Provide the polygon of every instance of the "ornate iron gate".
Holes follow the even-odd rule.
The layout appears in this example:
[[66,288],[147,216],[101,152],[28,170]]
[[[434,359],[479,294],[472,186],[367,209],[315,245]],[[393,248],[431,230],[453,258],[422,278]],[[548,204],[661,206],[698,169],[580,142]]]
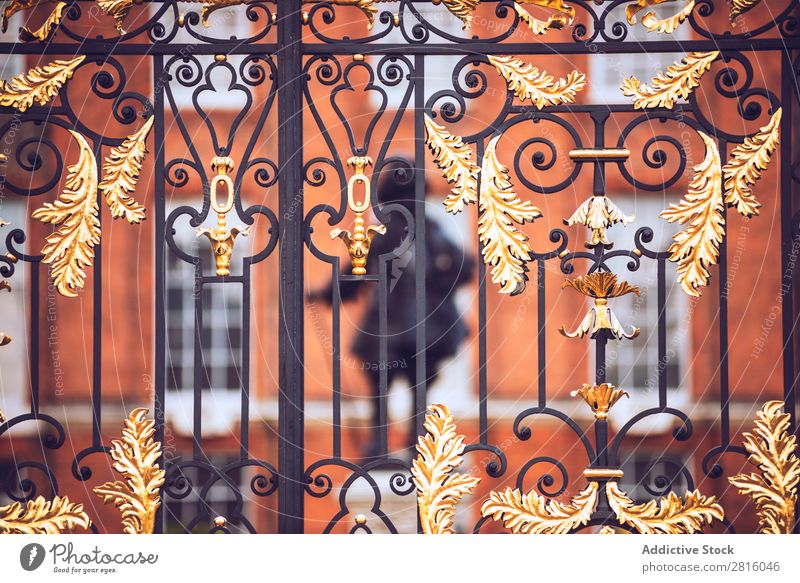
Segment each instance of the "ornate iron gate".
[[[689,533],[724,517],[714,500],[695,491],[695,477],[685,461],[654,457],[644,475],[675,464],[649,491],[653,497],[675,492],[678,481],[693,494],[640,506],[620,486],[623,447],[643,420],[667,415],[679,420],[663,448],[693,440],[692,410],[671,391],[668,266],[676,262],[680,291],[717,310],[707,329],[718,346],[713,447],[698,452],[701,477],[726,485],[731,475],[718,460],[728,453],[758,463],[759,438],[741,446],[731,422],[730,347],[738,332],[729,326],[729,287],[736,273],[725,228],[758,214],[759,200],[775,207],[780,251],[765,249],[758,260],[780,262],[777,280],[764,284],[765,293],[777,294],[774,309],[752,316],[775,326],[782,392],[764,410],[762,424],[784,445],[797,430],[796,256],[798,245],[797,77],[799,71],[798,2],[651,1],[447,0],[214,1],[33,2],[13,0],[5,5],[4,26],[24,13],[27,25],[0,44],[2,54],[24,56],[25,68],[0,86],[5,145],[3,201],[24,200],[40,208],[7,226],[0,272],[12,294],[23,294],[26,316],[4,311],[2,326],[13,316],[26,319],[26,339],[3,336],[2,344],[26,343],[25,410],[0,419],[0,434],[13,462],[0,477],[7,500],[0,530],[23,529],[25,507],[63,494],[67,482],[120,507],[129,532],[165,531],[171,501],[198,499],[198,512],[180,523],[185,529],[309,531],[309,502],[336,497],[337,513],[319,517],[322,531],[399,530],[381,503],[388,496],[412,499],[419,488],[421,530],[452,531],[426,504],[425,468],[433,489],[465,454],[485,455],[477,467],[492,489],[509,477],[519,491],[492,492],[473,531],[495,518],[516,531],[567,532],[592,527]],[[438,459],[435,448],[456,436],[447,409],[436,409],[425,424],[429,376],[428,246],[426,195],[440,170],[451,213],[478,204],[478,263],[475,428],[466,446]],[[104,438],[122,419],[109,419],[105,378],[115,349],[104,343],[111,301],[107,277],[111,245],[99,235],[114,218],[137,225],[147,215],[153,255],[143,257],[153,283],[129,271],[129,298],[151,296],[152,377],[143,380],[154,424],[135,411],[121,443]],[[516,310],[535,305],[531,402],[517,411],[510,429],[516,442],[530,441],[533,419],[555,418],[575,440],[589,485],[568,503],[553,502],[568,489],[568,465],[536,447],[521,467],[510,467],[505,446],[492,440],[492,405],[490,308]],[[376,291],[376,338],[374,451],[360,462],[346,452],[342,285],[365,285]],[[607,378],[608,347],[637,337],[636,323],[614,315],[615,299],[642,291],[624,278],[648,263],[655,266],[655,355],[652,402],[608,429],[609,410],[624,394]],[[413,425],[431,449],[414,472],[407,456],[391,454],[389,323],[393,262],[408,255],[413,263]],[[91,312],[84,392],[90,397],[91,437],[63,470],[69,407],[58,401],[55,357],[48,351],[50,305],[68,311],[69,301]],[[311,454],[306,437],[306,332],[309,324],[306,273],[309,261],[326,263],[330,278],[330,451]],[[212,298],[219,288],[238,290],[236,329],[234,400],[237,449],[225,462],[213,458],[203,424],[209,400],[218,408],[206,352],[214,341]],[[585,424],[555,398],[565,389],[550,371],[549,333],[565,323],[550,316],[555,276],[592,302],[576,322],[561,327],[575,351],[593,347],[594,376],[575,392],[593,408]],[[675,63],[651,82],[628,77],[615,101],[597,104],[588,95],[586,74],[577,68],[558,79],[532,66],[554,54],[586,64],[599,55],[631,57],[676,53]],[[253,325],[257,307],[276,310],[277,424],[273,454],[253,442],[251,370],[254,366]],[[671,193],[686,175],[689,193],[661,215],[678,226],[670,248],[654,244],[654,226],[635,221],[607,188],[613,170],[631,192]],[[187,303],[186,379],[179,381],[171,352],[169,269],[172,264],[187,266],[195,284]],[[186,386],[190,451],[180,457],[167,456],[170,385]],[[110,453],[118,471],[147,483],[139,511],[121,502],[125,482],[100,485],[95,466]],[[590,197],[569,216],[538,208],[592,172]],[[43,510],[57,517],[45,530],[89,526],[82,509],[59,497]],[[383,174],[412,187],[409,205],[382,201],[368,180]],[[396,248],[369,263],[368,252],[393,215],[406,226]],[[268,303],[252,271],[277,257],[277,289]],[[772,516],[775,531],[797,529],[791,487]],[[225,88],[216,75],[227,79],[232,108],[221,115],[202,101],[203,94]],[[340,274],[342,257],[326,243],[329,226],[345,241],[354,269]],[[129,445],[151,437],[162,446],[145,448],[137,470],[124,467]],[[349,507],[350,488],[361,480],[369,492],[368,516]],[[229,494],[225,516],[208,515],[210,493],[220,487]],[[636,230],[628,247],[614,246],[608,233],[632,222]],[[775,193],[759,188],[758,180],[773,166],[779,170]],[[467,478],[449,497],[445,516],[475,484]],[[497,146],[523,128],[530,134],[512,151]],[[200,243],[190,247],[179,234],[205,225]],[[729,100],[738,119],[712,117],[722,100]],[[447,68],[450,87],[428,86],[441,67]],[[528,471],[542,463],[555,468],[532,484]],[[114,265],[138,259],[131,246],[113,256]],[[256,520],[244,507],[253,498],[269,517]],[[39,200],[65,181],[56,203]],[[470,111],[471,103],[493,103],[492,113]],[[146,212],[134,194],[152,188]],[[396,153],[400,134],[406,142],[406,162]],[[556,164],[566,169],[562,178],[550,183]],[[270,378],[268,365],[260,365],[259,384]],[[633,137],[644,126],[653,134],[646,140]],[[172,139],[186,154],[169,154]],[[536,238],[521,226],[535,221]],[[169,206],[179,190],[184,204]],[[140,405],[144,392],[127,396]],[[509,296],[496,305],[490,294]],[[334,192],[330,201],[312,193]]]

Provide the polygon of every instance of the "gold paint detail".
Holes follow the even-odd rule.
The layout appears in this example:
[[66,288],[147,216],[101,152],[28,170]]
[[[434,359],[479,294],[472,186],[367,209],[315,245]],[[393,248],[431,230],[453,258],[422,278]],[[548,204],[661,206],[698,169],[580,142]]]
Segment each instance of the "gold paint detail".
[[113,218],[123,217],[131,223],[138,223],[145,218],[145,208],[130,196],[135,189],[146,153],[146,140],[154,122],[154,116],[150,116],[139,130],[125,139],[120,145],[112,149],[103,166],[104,178],[100,183],[99,188],[109,206]]
[[419,455],[412,461],[411,473],[416,487],[420,522],[424,534],[454,534],[453,524],[456,507],[464,495],[470,494],[481,480],[466,474],[454,473],[463,461],[462,455],[465,449],[464,436],[457,433],[455,421],[446,406],[434,404],[430,406],[424,424],[427,433],[419,438],[416,448]]
[[503,526],[515,534],[566,534],[578,527],[588,523],[596,505],[598,492],[598,482],[590,481],[587,487],[568,502],[564,503],[538,494],[533,490],[523,495],[520,490],[509,488],[502,492],[491,492],[489,499],[484,502],[481,508],[482,517],[490,517],[496,521],[502,521]]
[[[217,213],[217,226],[213,228],[197,228],[195,237],[206,236],[211,245],[215,261],[216,277],[225,277],[230,275],[230,266],[235,240],[238,235],[246,236],[250,234],[250,227],[234,227],[228,230],[227,223],[227,214],[234,208],[235,196],[234,184],[228,173],[234,169],[234,161],[228,157],[213,157],[211,164],[212,170],[218,173],[213,178],[210,185],[210,205],[212,210]],[[220,205],[218,198],[218,189],[220,184],[225,184],[227,191],[227,198],[224,205]]]
[[569,152],[570,159],[574,161],[614,160],[619,161],[626,161],[630,156],[631,150],[622,148],[606,148],[598,149],[586,148],[584,149],[574,149]]
[[650,85],[643,84],[634,76],[626,78],[623,82],[621,89],[624,95],[634,98],[634,105],[635,109],[650,108],[663,108],[672,109],[679,99],[686,99],[699,84],[702,77],[711,67],[712,63],[720,55],[719,50],[709,52],[692,52],[681,60],[674,63],[667,68],[666,72],[661,72],[653,78]]
[[716,498],[703,496],[697,490],[687,492],[683,498],[671,491],[667,497],[641,504],[636,504],[620,489],[615,481],[608,481],[606,485],[606,492],[611,509],[616,515],[621,525],[629,525],[642,534],[690,534],[702,531],[703,527],[715,520],[723,521],[724,515],[722,507],[716,503]]
[[[7,419],[3,411],[1,409],[0,411],[0,425],[6,423]],[[6,336],[0,333],[0,340]],[[0,341],[0,346],[4,345]]]
[[354,523],[357,525],[361,526],[366,525],[367,521],[368,520],[366,515],[360,513],[355,515],[354,519]]
[[572,22],[561,14],[557,14],[551,15],[545,22],[534,17],[524,8],[520,4],[515,2],[513,6],[521,21],[525,23],[533,34],[538,35],[542,35],[551,29],[560,29]]
[[624,473],[622,470],[615,468],[588,468],[583,471],[584,477],[590,480],[610,480],[614,479],[618,480],[624,478]]
[[499,161],[496,151],[497,144],[501,136],[499,134],[490,141],[484,154],[481,172],[482,177],[479,204],[478,234],[482,245],[483,258],[486,265],[491,267],[491,281],[501,286],[501,293],[516,295],[524,290],[527,279],[525,263],[530,260],[531,249],[528,237],[513,224],[516,223],[522,225],[542,216],[541,210],[528,201],[523,201],[518,198],[510,181],[508,168]]
[[[609,410],[624,396],[629,397],[628,393],[608,383],[603,383],[599,385],[589,384],[585,384],[579,389],[571,392],[571,396],[582,398],[591,409],[596,419],[601,420],[607,419]],[[585,470],[584,475],[588,477],[586,473],[593,470]]]
[[223,516],[218,516],[214,518],[213,522],[215,527],[219,528],[223,528],[227,526],[227,519]]
[[159,468],[157,461],[161,454],[161,443],[153,439],[155,428],[154,420],[146,420],[147,408],[138,408],[133,410],[125,422],[121,439],[112,441],[110,452],[113,462],[113,468],[126,479],[106,483],[93,489],[94,493],[101,497],[105,504],[112,503],[121,512],[123,531],[127,534],[151,534],[154,528],[156,512],[161,503],[159,491],[165,480],[165,471]]
[[[331,240],[338,237],[344,242],[351,259],[353,275],[366,275],[366,265],[373,238],[376,234],[384,235],[386,231],[386,225],[367,225],[363,215],[369,210],[371,201],[371,183],[365,172],[365,168],[372,165],[372,159],[367,156],[354,156],[347,161],[347,165],[355,169],[348,183],[348,206],[355,214],[353,232],[339,228],[333,229],[330,233]],[[360,201],[355,201],[355,187],[358,183],[364,186],[364,198]]]
[[616,532],[614,528],[609,526],[603,526],[599,532],[598,534],[608,535],[609,534],[616,534]]
[[[247,0],[198,0],[203,2],[200,15],[203,26],[207,28],[210,27],[209,18],[215,12],[220,9],[246,3]],[[192,1],[199,1],[197,0],[189,0]]]
[[[571,25],[576,15],[575,9],[561,0],[515,0],[515,10],[526,22],[535,34],[542,34],[537,31],[540,25],[538,24],[531,25],[521,14],[520,9],[522,4],[530,4],[555,11],[544,24],[547,29],[552,28],[560,29]],[[529,18],[534,19],[528,15]]]
[[25,503],[16,502],[8,506],[0,507],[0,534],[59,534],[79,528],[88,529],[91,525],[91,521],[83,509],[83,505],[71,502],[68,497],[56,497],[51,501],[40,496]]
[[551,75],[519,59],[509,56],[498,56],[488,55],[488,60],[506,81],[509,89],[522,101],[530,101],[536,108],[541,109],[547,106],[552,106],[574,102],[576,94],[586,86],[586,76],[578,71],[571,71],[566,77],[556,81]]
[[562,288],[570,287],[582,294],[594,299],[594,303],[575,331],[569,333],[563,325],[559,329],[561,334],[570,338],[583,338],[586,334],[593,338],[604,329],[618,340],[637,338],[641,330],[635,326],[631,331],[626,331],[608,304],[608,298],[620,297],[627,294],[633,293],[640,297],[639,288],[624,281],[617,282],[617,276],[609,272],[595,272],[575,279],[568,279],[562,284]]
[[747,12],[759,4],[761,0],[731,0],[730,15],[730,20],[733,21],[739,16]]
[[626,6],[626,16],[627,20],[630,25],[635,25],[637,21],[636,16],[637,14],[646,8],[662,4],[668,2],[672,2],[675,0],[635,0]]
[[97,4],[105,14],[112,17],[114,21],[114,25],[117,31],[121,34],[125,34],[125,31],[123,27],[124,22],[134,2],[133,0],[96,0]]
[[463,29],[465,30],[471,27],[473,17],[473,13],[481,0],[442,0],[442,4],[447,8],[447,10],[462,21]]
[[22,73],[7,81],[0,82],[0,105],[13,107],[23,113],[36,102],[40,105],[45,105],[58,94],[59,89],[72,77],[75,70],[86,58],[83,54],[70,60],[56,60],[46,65],[34,67],[26,73]]
[[790,415],[784,411],[784,404],[780,401],[771,401],[766,403],[757,414],[754,431],[744,433],[744,446],[749,455],[748,461],[759,469],[759,473],[739,474],[728,479],[730,483],[737,488],[740,493],[748,496],[754,501],[759,517],[759,532],[766,534],[791,534],[795,521],[795,508],[798,498],[798,488],[800,484],[800,460],[797,455],[797,437],[790,432]]
[[782,117],[782,108],[779,108],[772,117],[767,126],[761,128],[758,133],[746,139],[743,144],[739,145],[732,151],[730,159],[722,169],[724,179],[725,203],[734,206],[740,214],[748,218],[759,214],[759,209],[761,205],[753,195],[752,188],[761,177],[762,171],[766,170],[780,141],[780,128]]
[[37,30],[32,30],[24,26],[19,29],[19,38],[21,42],[32,42],[36,40],[44,42],[50,38],[59,25],[63,17],[64,11],[68,4],[67,2],[58,2],[42,25]]
[[[12,342],[13,338],[5,333],[0,332],[0,347],[5,346]],[[4,280],[0,280],[0,291],[7,291],[11,294],[12,288],[8,281]],[[5,423],[6,419],[2,414],[2,411],[0,411],[0,424]],[[0,218],[0,227],[9,224],[4,221]]]
[[451,192],[445,199],[444,204],[447,212],[454,214],[461,212],[467,204],[477,203],[477,180],[480,169],[473,159],[473,154],[471,148],[463,142],[461,138],[451,134],[442,126],[436,123],[426,113],[425,118],[426,142],[434,157],[434,162],[448,182],[453,185]]
[[682,10],[675,14],[666,18],[660,19],[652,12],[645,14],[642,18],[642,23],[648,30],[648,32],[655,32],[663,34],[671,34],[690,17],[695,7],[695,0],[690,0]]
[[354,62],[362,62],[365,60],[365,56],[363,54],[357,53],[355,54],[354,54],[352,58]]
[[634,221],[636,217],[625,215],[607,196],[592,196],[579,206],[577,210],[568,218],[564,221],[567,226],[581,224],[592,230],[592,240],[586,243],[587,247],[595,247],[599,245],[610,246],[611,242],[607,237],[606,230],[616,224],[628,225]]
[[67,297],[76,297],[78,289],[83,289],[86,275],[84,267],[91,266],[94,258],[94,246],[99,244],[101,232],[98,216],[97,192],[98,188],[97,165],[93,151],[83,136],[72,130],[68,131],[79,144],[80,154],[77,164],[69,166],[64,190],[55,203],[46,203],[32,213],[32,217],[44,223],[55,225],[58,229],[48,236],[42,250],[44,257],[43,262],[49,264],[54,283],[60,294]]
[[700,288],[707,286],[710,276],[708,267],[717,263],[719,255],[719,247],[725,235],[725,224],[722,188],[722,174],[719,150],[715,141],[703,132],[698,132],[706,145],[706,155],[703,162],[694,167],[694,178],[690,184],[688,194],[678,203],[661,212],[660,216],[671,223],[689,224],[673,236],[674,241],[669,249],[671,261],[677,263],[677,278],[686,294],[696,297],[701,295]]

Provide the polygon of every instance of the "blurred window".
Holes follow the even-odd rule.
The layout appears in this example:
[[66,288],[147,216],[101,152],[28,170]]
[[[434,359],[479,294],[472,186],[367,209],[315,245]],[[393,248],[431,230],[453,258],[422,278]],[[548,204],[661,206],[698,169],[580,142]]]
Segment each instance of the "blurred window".
[[[612,267],[619,277],[641,288],[641,297],[631,294],[610,301],[610,305],[622,324],[628,329],[633,326],[640,328],[640,335],[633,340],[612,341],[607,344],[607,381],[619,387],[656,394],[658,386],[659,359],[658,354],[658,275],[657,261],[642,257],[639,269],[632,272],[627,270],[625,259],[614,260]],[[666,262],[666,291],[665,314],[667,338],[665,369],[668,390],[686,392],[689,379],[686,368],[690,341],[687,307],[687,296],[676,282],[675,264]],[[678,228],[657,216],[666,205],[665,199],[644,194],[638,197],[628,196],[609,196],[623,212],[636,217],[635,223],[626,227],[616,225],[608,231],[609,238],[614,244],[614,250],[634,249],[634,236],[636,229],[646,226],[653,230],[654,240],[646,245],[650,250],[667,251]],[[665,197],[669,200],[679,200],[678,194]]]

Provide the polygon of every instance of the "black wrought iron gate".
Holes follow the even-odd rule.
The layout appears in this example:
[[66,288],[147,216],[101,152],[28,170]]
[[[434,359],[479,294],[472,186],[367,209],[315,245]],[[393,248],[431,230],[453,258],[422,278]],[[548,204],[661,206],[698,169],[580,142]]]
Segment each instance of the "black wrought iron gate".
[[[228,490],[232,499],[216,522],[204,509],[181,524],[187,530],[260,530],[244,508],[250,498],[278,500],[274,531],[304,533],[309,502],[335,497],[338,510],[318,531],[340,530],[348,508],[349,488],[360,479],[371,493],[367,509],[376,519],[357,514],[352,530],[399,530],[380,505],[387,495],[412,499],[411,459],[390,439],[392,261],[413,258],[413,425],[423,435],[431,372],[429,327],[437,307],[429,303],[431,223],[424,219],[438,171],[461,165],[461,174],[448,176],[459,191],[448,204],[505,214],[508,225],[468,229],[479,256],[474,304],[477,358],[469,362],[477,379],[467,453],[492,490],[508,477],[519,488],[559,497],[567,488],[570,463],[532,444],[532,419],[547,416],[560,422],[586,456],[587,478],[614,483],[623,464],[622,447],[643,437],[630,431],[649,417],[671,416],[679,421],[663,440],[663,449],[692,442],[702,478],[727,484],[723,454],[747,454],[731,424],[730,346],[739,332],[729,326],[729,289],[741,262],[780,262],[777,279],[763,284],[776,307],[753,317],[773,322],[779,337],[780,395],[789,416],[788,434],[796,434],[798,293],[794,290],[800,221],[797,214],[798,1],[748,3],[754,5],[732,28],[725,1],[665,2],[665,10],[632,25],[624,17],[626,7],[640,18],[660,2],[563,2],[369,0],[129,3],[125,11],[114,12],[83,0],[6,11],[15,37],[15,14],[25,14],[20,40],[4,37],[0,53],[24,58],[29,75],[34,65],[56,67],[38,76],[61,79],[45,96],[5,75],[1,132],[7,145],[0,217],[15,198],[40,207],[69,172],[78,176],[68,190],[83,193],[90,254],[58,273],[58,254],[35,246],[51,234],[39,222],[51,223],[56,234],[72,219],[25,213],[7,226],[0,275],[24,295],[25,408],[0,421],[9,463],[2,477],[7,502],[50,498],[83,483],[88,497],[98,478],[89,465],[107,465],[108,438],[123,419],[108,419],[107,262],[137,261],[135,250],[105,257],[110,244],[99,240],[111,217],[85,203],[88,175],[118,202],[113,218],[135,216],[134,188],[110,188],[101,159],[113,148],[129,148],[143,125],[152,177],[140,177],[136,192],[152,188],[146,216],[152,221],[152,288],[146,278],[129,281],[136,294],[152,298],[152,399],[155,439],[166,447],[170,392],[186,389],[191,451],[158,460],[166,474],[154,530],[164,532],[171,501],[198,499],[198,508],[212,508],[207,498],[215,487]],[[737,206],[746,217],[757,204],[742,193],[706,213],[716,255],[684,269],[683,288],[714,308],[705,336],[713,338],[715,420],[694,436],[692,414],[676,395],[672,368],[671,261],[676,258],[650,225],[636,221],[631,242],[613,248],[604,231],[623,221],[608,204],[610,171],[632,192],[661,193],[664,200],[696,164],[692,190],[705,192],[714,170],[750,137],[783,134],[771,164],[779,168],[773,191],[742,178],[773,213],[780,250],[768,247],[745,258],[724,238]],[[606,416],[576,421],[560,399],[569,387],[549,369],[551,334],[565,312],[552,312],[555,276],[594,302],[571,350],[590,350],[596,387],[627,377],[626,365],[606,349],[635,336],[605,309],[631,290],[620,279],[654,264],[652,399],[610,432]],[[358,460],[342,408],[351,402],[343,369],[343,285],[363,285],[375,290],[375,422],[363,437],[373,448]],[[587,86],[579,70],[556,82],[524,66],[557,55],[588,67],[589,57],[683,55],[690,70],[676,95],[665,98],[638,85],[613,100],[597,101],[580,93]],[[89,310],[88,371],[81,389],[91,410],[91,440],[73,453],[66,473],[61,459],[70,443],[68,408],[53,397],[56,367],[48,351],[48,305],[67,311],[70,300]],[[411,201],[382,201],[374,188],[369,210],[379,223],[405,224],[396,248],[382,254],[366,273],[343,273],[345,257],[323,243],[329,227],[349,228],[348,182],[375,161],[367,176],[393,173]],[[253,345],[254,307],[265,306],[251,269],[277,255],[276,459],[255,455],[251,372],[258,357]],[[210,403],[219,407],[205,351],[214,343],[212,288],[237,289],[234,426],[239,428],[236,451],[223,462],[213,460],[203,424]],[[323,453],[306,443],[307,353],[311,285],[305,280],[309,262],[322,262],[330,278],[329,419]],[[503,378],[491,373],[496,344],[504,335],[534,347],[531,360],[516,364],[529,371],[530,386],[513,398],[525,405],[503,426],[518,446],[532,452],[520,467],[510,467],[505,446],[492,439],[504,417],[490,408]],[[541,207],[591,172],[591,202],[603,205],[605,224],[525,207],[531,197]],[[177,381],[169,294],[187,299],[186,378]],[[675,465],[648,493],[668,493],[678,481],[693,491],[696,479],[686,460],[656,456],[643,475]],[[213,74],[225,72],[229,92],[241,92],[235,113],[214,113],[201,103],[201,93],[218,90]],[[169,282],[173,263],[188,265],[196,293],[180,297]],[[249,256],[234,254],[245,239],[235,237],[259,219],[260,242]],[[505,320],[491,328],[500,311],[531,308],[529,330]],[[110,123],[128,130],[107,135],[96,127],[98,107],[81,98],[106,105]],[[614,523],[614,514],[603,496],[588,526]],[[181,233],[210,222],[205,239],[188,251]],[[730,99],[737,119],[716,120],[708,109]],[[175,191],[202,187],[202,196],[171,207]],[[517,225],[536,220],[539,236],[516,240]],[[514,151],[496,149],[501,138],[528,132]],[[460,162],[439,159],[432,135]],[[491,116],[470,111],[470,103],[494,103]],[[529,469],[549,463],[555,476],[545,471],[533,484]],[[242,189],[260,192],[251,206],[243,204]],[[186,155],[172,156],[169,143],[180,139]],[[444,66],[450,85],[431,87]],[[651,128],[679,124],[690,135]],[[690,201],[677,221],[694,221]],[[549,182],[556,163],[565,168],[562,178]],[[222,182],[236,195],[223,206]],[[47,268],[60,295],[81,297],[55,300]],[[486,196],[508,210],[487,210]],[[142,403],[144,393],[128,393],[128,402]],[[635,134],[642,126],[652,133],[640,140]],[[644,171],[631,171],[628,160],[640,163]],[[137,62],[150,69],[145,83]],[[11,429],[37,428],[34,436]]]

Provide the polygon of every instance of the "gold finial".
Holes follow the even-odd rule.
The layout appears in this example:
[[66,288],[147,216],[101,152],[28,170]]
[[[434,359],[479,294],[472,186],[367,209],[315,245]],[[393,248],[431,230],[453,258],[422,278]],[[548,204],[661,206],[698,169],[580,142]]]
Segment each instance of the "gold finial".
[[227,60],[227,59],[226,55],[222,54],[216,54],[215,57],[214,57],[217,62],[223,62]]
[[223,516],[218,516],[214,518],[214,526],[220,528],[224,528],[227,524],[227,519]]
[[354,520],[355,524],[361,526],[365,525],[367,523],[367,519],[366,515],[360,513],[355,515]]
[[[210,205],[212,210],[218,214],[217,227],[209,229],[199,228],[196,232],[196,236],[206,235],[211,244],[216,264],[216,276],[223,277],[230,275],[230,264],[236,237],[240,235],[246,236],[251,232],[249,227],[234,227],[228,230],[226,216],[234,208],[235,196],[234,184],[228,173],[234,169],[234,162],[230,157],[216,156],[211,161],[212,170],[217,173],[213,178],[210,185]],[[217,194],[217,190],[220,183],[224,183],[227,190],[227,198],[224,205],[220,205]]]
[[[5,346],[12,341],[12,337],[0,332],[0,347]],[[10,292],[12,291],[11,285],[7,281],[3,280],[0,283],[0,290],[6,290]],[[0,420],[0,423],[3,423],[5,421]]]
[[[372,241],[376,234],[386,234],[386,225],[373,225],[365,226],[363,215],[370,207],[371,195],[371,186],[369,178],[365,174],[365,168],[373,163],[371,158],[367,156],[354,156],[347,161],[347,165],[354,168],[354,174],[348,182],[348,206],[355,214],[353,232],[337,228],[332,230],[330,234],[332,239],[338,237],[344,241],[353,264],[352,275],[366,275],[366,264]],[[362,184],[364,188],[364,198],[360,201],[356,201],[354,192],[356,184]]]
[[354,62],[362,62],[365,60],[365,56],[364,55],[360,53],[355,53],[352,58]]
[[572,332],[568,332],[563,325],[559,330],[564,336],[571,338],[581,338],[587,334],[594,338],[600,332],[604,330],[618,340],[636,338],[640,332],[639,328],[634,327],[630,332],[626,331],[616,316],[608,305],[608,298],[620,297],[627,294],[633,293],[639,296],[641,292],[637,286],[629,284],[625,281],[617,281],[617,276],[609,272],[596,272],[573,279],[567,279],[561,287],[571,287],[583,295],[593,298],[595,303],[581,322],[578,328]]
[[624,391],[616,388],[612,385],[608,383],[603,383],[599,385],[584,384],[580,389],[570,392],[573,397],[578,396],[582,398],[591,408],[596,419],[601,420],[607,419],[609,409],[624,396],[630,396]]

